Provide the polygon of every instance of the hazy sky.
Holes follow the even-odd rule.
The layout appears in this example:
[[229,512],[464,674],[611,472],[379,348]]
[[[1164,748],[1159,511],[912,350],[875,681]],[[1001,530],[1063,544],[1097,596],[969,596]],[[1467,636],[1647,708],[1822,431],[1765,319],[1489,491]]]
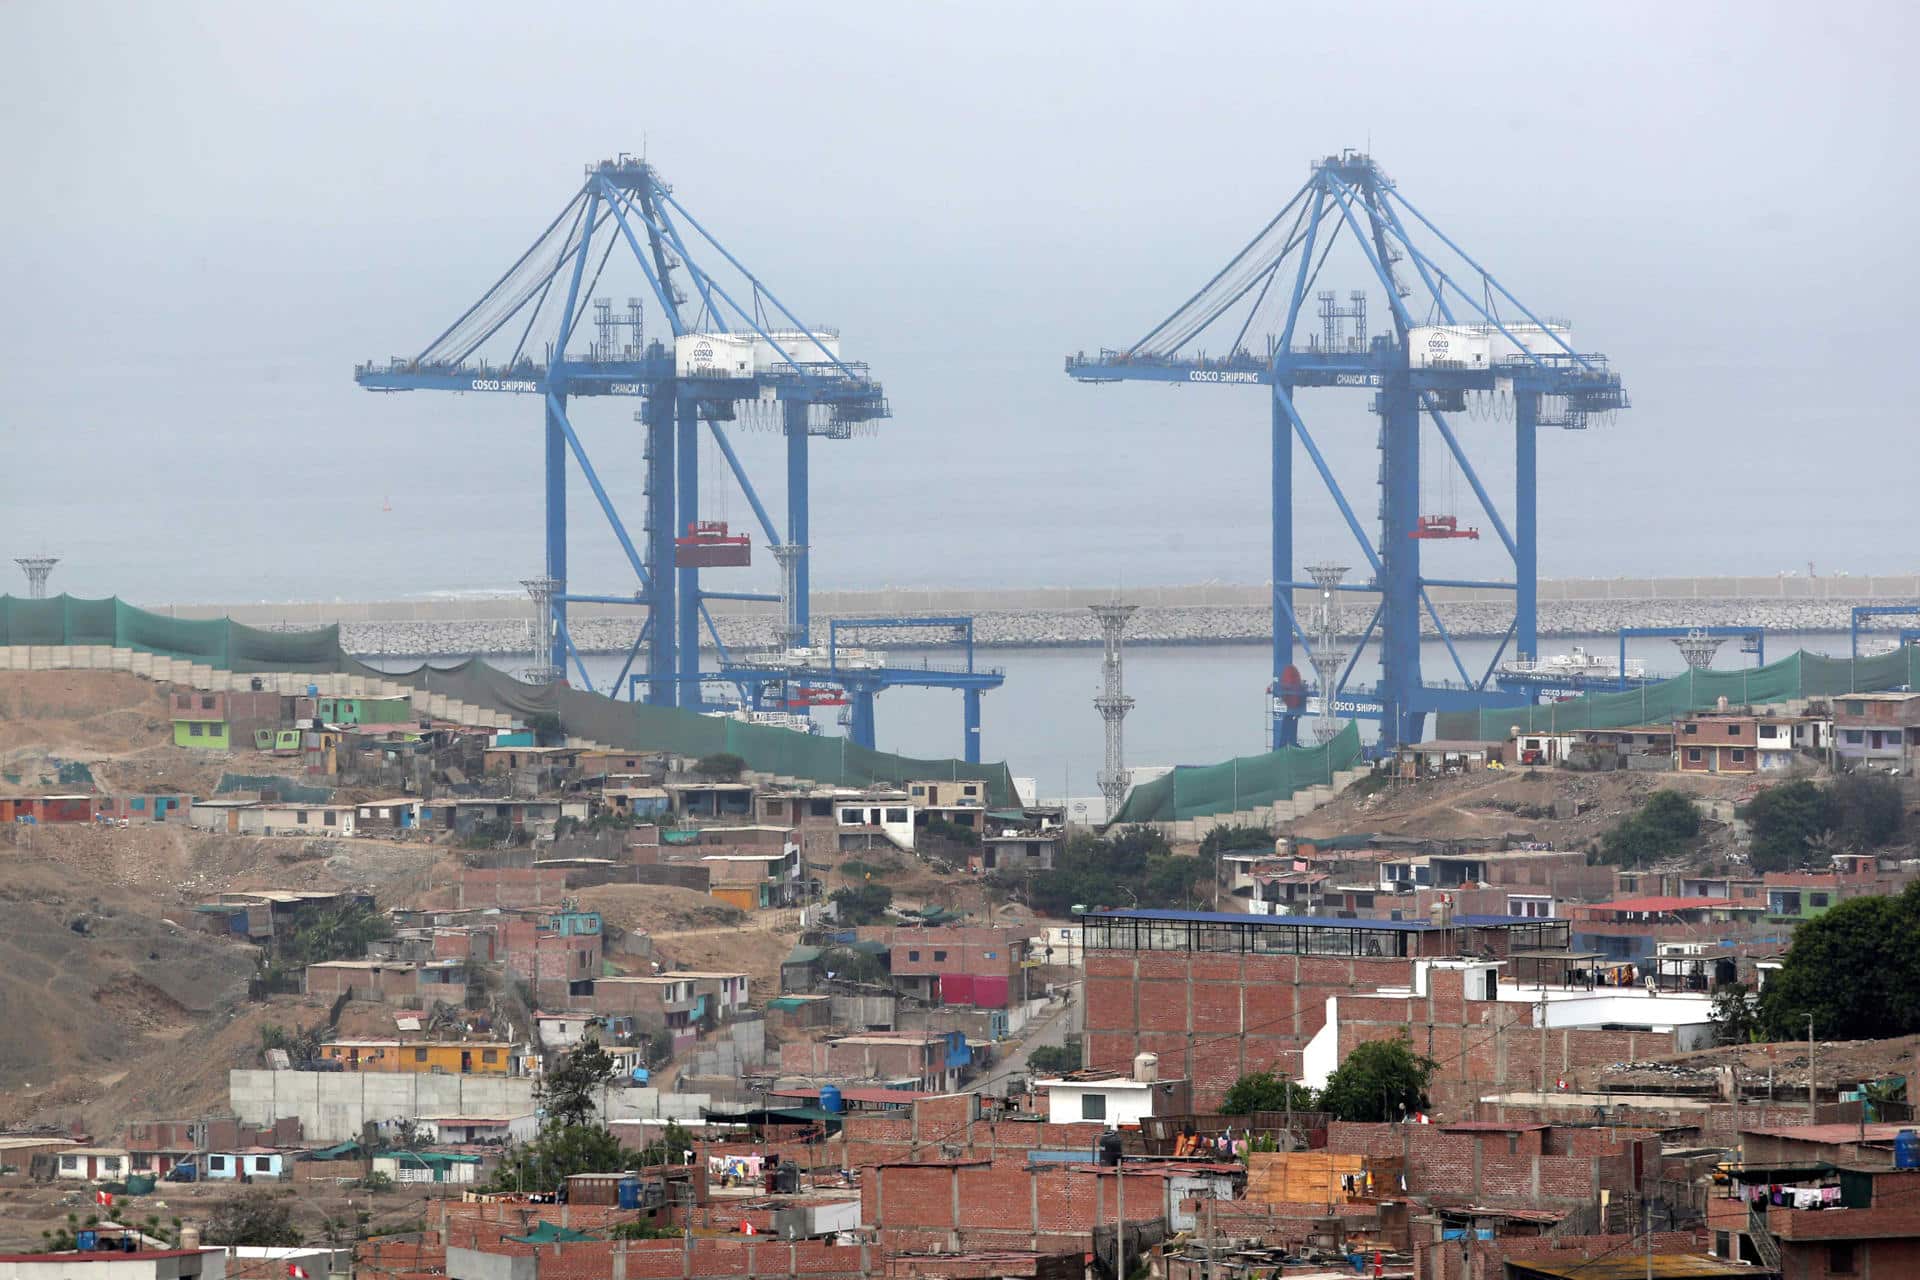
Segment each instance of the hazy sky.
[[[583,163],[643,147],[692,209],[806,317],[835,324],[886,385],[897,415],[878,437],[817,447],[815,586],[1265,580],[1266,404],[1253,390],[1074,385],[1060,370],[1065,352],[1131,342],[1179,303],[1300,185],[1317,155],[1368,146],[1409,196],[1532,305],[1573,319],[1582,347],[1610,354],[1635,404],[1608,427],[1542,440],[1542,574],[1915,570],[1911,367],[1916,20],[1903,4],[1215,5],[94,4],[17,0],[0,6],[0,130],[11,177],[1,204],[0,554],[62,553],[60,586],[139,600],[347,598],[505,586],[539,569],[539,405],[526,397],[369,396],[351,383],[353,361],[417,350],[481,292],[578,188]],[[583,407],[579,426],[635,524],[643,475],[628,402]],[[1315,421],[1365,520],[1373,520],[1374,425],[1353,402]],[[583,486],[575,484],[575,589],[631,589]],[[1301,498],[1300,556],[1353,553],[1319,495]],[[1494,571],[1486,541],[1433,553],[1429,571]],[[775,440],[746,436],[742,446],[780,509]],[[1508,432],[1471,424],[1498,482]],[[1469,501],[1437,471],[1432,503]],[[765,565],[725,585],[769,587]]]

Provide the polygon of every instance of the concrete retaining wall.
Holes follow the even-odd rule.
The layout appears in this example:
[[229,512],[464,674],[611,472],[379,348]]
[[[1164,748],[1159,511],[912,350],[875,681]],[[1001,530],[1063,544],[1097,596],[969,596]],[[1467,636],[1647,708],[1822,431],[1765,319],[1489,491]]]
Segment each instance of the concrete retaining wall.
[[[535,1113],[532,1079],[452,1075],[250,1070],[230,1071],[230,1105],[236,1117],[248,1124],[267,1125],[281,1118],[299,1118],[305,1141],[330,1143],[359,1138],[365,1123],[453,1116],[517,1116]],[[610,1088],[604,1093],[606,1117],[611,1120],[653,1118],[695,1119],[712,1100],[709,1094],[662,1094],[659,1090]]]

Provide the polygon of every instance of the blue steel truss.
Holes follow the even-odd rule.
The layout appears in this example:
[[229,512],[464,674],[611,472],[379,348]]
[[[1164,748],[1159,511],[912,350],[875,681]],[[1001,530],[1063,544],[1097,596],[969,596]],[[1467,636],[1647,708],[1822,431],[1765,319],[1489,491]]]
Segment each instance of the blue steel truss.
[[[1271,399],[1273,676],[1268,690],[1275,746],[1297,743],[1299,714],[1276,697],[1297,645],[1311,652],[1310,638],[1291,608],[1295,588],[1314,589],[1294,574],[1294,443],[1296,439],[1361,551],[1369,578],[1347,590],[1377,592],[1381,603],[1337,686],[1340,712],[1381,720],[1380,749],[1421,739],[1427,712],[1514,703],[1492,679],[1509,646],[1529,657],[1537,647],[1536,433],[1541,426],[1584,429],[1593,418],[1627,406],[1626,394],[1603,356],[1574,350],[1563,326],[1543,321],[1406,199],[1371,157],[1350,151],[1316,162],[1309,180],[1237,255],[1182,306],[1130,347],[1067,357],[1066,373],[1082,382],[1140,381],[1265,387]],[[1422,418],[1430,421],[1466,479],[1514,568],[1511,582],[1460,581],[1423,576],[1418,532]],[[1308,428],[1297,394],[1308,387],[1366,390],[1380,419],[1379,538],[1372,539]],[[1504,520],[1446,415],[1464,409],[1468,394],[1509,392],[1514,407],[1516,474],[1512,524]],[[1364,300],[1344,309],[1322,294],[1323,331],[1295,341],[1303,309],[1327,257],[1342,238],[1356,249],[1389,304],[1391,331],[1342,337],[1334,317],[1364,316]],[[1491,588],[1515,593],[1514,618],[1484,674],[1469,673],[1429,596],[1433,586]],[[1421,677],[1421,613],[1431,618],[1461,680],[1457,684],[1429,683]],[[1377,634],[1382,677],[1373,689],[1348,689],[1347,679]],[[1196,345],[1209,334],[1225,341],[1224,354],[1208,355]]]
[[[809,440],[815,436],[846,440],[858,427],[892,416],[883,391],[864,364],[841,359],[833,332],[805,324],[689,212],[649,163],[624,155],[586,168],[584,184],[526,252],[459,318],[415,356],[356,366],[355,381],[373,391],[432,390],[538,396],[544,412],[545,570],[556,581],[543,659],[563,672],[571,661],[590,688],[568,632],[567,606],[587,601],[645,606],[647,619],[612,688],[627,688],[626,674],[643,649],[647,701],[663,705],[701,706],[700,626],[713,630],[708,599],[776,599],[763,594],[702,590],[699,568],[675,564],[676,535],[699,521],[699,433],[704,423],[770,544],[796,546],[798,622],[809,622]],[[634,398],[644,432],[647,467],[646,514],[637,543],[594,467],[568,414],[572,399],[605,396]],[[568,578],[568,458],[577,464],[636,578],[631,596],[575,593]],[[727,425],[749,415],[770,418],[786,438],[787,528],[777,528],[728,438]],[[633,298],[624,319],[600,303],[590,319],[585,304],[611,260],[638,268],[668,333],[643,342],[641,301]],[[599,330],[599,341],[577,342],[584,321]],[[728,349],[752,353],[735,364],[725,358]]]
[[[1854,606],[1850,612],[1850,656],[1859,659],[1859,644],[1862,631],[1871,627],[1871,619],[1879,617],[1920,617],[1920,604],[1900,605]],[[1920,637],[1920,629],[1904,628],[1899,632],[1898,643],[1903,644]]]

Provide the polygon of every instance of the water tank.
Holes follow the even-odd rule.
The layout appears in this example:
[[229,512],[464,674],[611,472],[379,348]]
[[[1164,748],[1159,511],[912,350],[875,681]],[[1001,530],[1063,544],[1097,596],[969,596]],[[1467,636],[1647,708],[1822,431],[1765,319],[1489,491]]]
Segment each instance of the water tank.
[[180,1231],[179,1247],[183,1250],[198,1250],[201,1246],[201,1231],[198,1226],[189,1224],[182,1227]]
[[1158,1055],[1151,1052],[1141,1052],[1133,1058],[1133,1079],[1137,1082],[1150,1083],[1158,1080]]
[[1430,908],[1430,917],[1432,925],[1437,928],[1446,928],[1451,926],[1453,919],[1453,905],[1450,896],[1442,895],[1434,900]]
[[93,1252],[98,1248],[99,1240],[97,1232],[90,1230],[81,1230],[75,1234],[75,1246],[78,1251],[85,1252]]
[[1902,1129],[1896,1136],[1894,1147],[1895,1168],[1920,1168],[1920,1133],[1913,1129]]
[[819,1104],[822,1110],[837,1114],[844,1112],[844,1100],[840,1089],[833,1085],[824,1085],[820,1091]]
[[1118,1132],[1107,1132],[1100,1137],[1098,1148],[1099,1157],[1098,1163],[1103,1166],[1118,1166],[1121,1162],[1124,1140]]
[[621,1179],[617,1185],[617,1205],[621,1210],[638,1210],[641,1206],[642,1182],[637,1178],[627,1177]]

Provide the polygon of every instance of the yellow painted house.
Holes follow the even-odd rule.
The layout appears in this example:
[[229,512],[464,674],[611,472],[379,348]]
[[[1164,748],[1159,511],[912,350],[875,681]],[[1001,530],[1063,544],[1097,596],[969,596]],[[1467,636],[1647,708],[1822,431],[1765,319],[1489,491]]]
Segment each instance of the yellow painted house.
[[328,1042],[322,1045],[323,1059],[341,1062],[343,1070],[364,1072],[506,1075],[512,1072],[513,1058],[510,1044],[501,1042],[373,1040],[356,1039]]

